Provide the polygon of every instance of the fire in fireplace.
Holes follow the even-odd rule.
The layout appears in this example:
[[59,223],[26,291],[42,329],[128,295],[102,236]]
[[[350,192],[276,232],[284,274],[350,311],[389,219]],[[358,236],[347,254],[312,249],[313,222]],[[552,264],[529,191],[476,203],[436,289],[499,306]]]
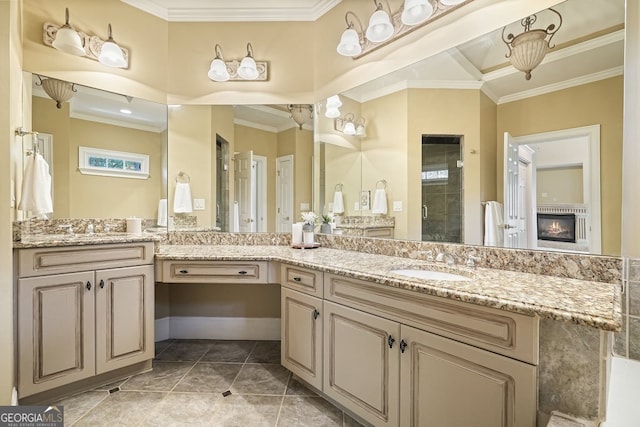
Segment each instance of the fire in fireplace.
[[547,214],[537,213],[537,235],[539,240],[543,240],[576,243],[575,227],[576,223],[576,218],[575,214]]

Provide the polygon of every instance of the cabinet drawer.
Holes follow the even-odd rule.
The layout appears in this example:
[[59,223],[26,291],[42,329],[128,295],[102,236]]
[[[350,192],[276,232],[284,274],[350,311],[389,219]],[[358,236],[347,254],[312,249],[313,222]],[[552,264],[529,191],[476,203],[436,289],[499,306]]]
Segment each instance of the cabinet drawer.
[[402,289],[394,288],[356,279],[346,278],[332,274],[324,274],[324,298],[336,302],[359,309],[437,334],[463,342],[536,365],[538,364],[538,318],[451,300]]
[[241,262],[225,261],[165,261],[163,264],[162,276],[162,281],[168,283],[208,283],[212,284],[221,283],[241,283],[264,284],[269,283],[269,277],[268,273],[269,267],[268,262],[251,262],[245,261]]
[[153,264],[154,246],[153,241],[127,244],[106,244],[102,245],[19,249],[18,254],[18,271],[19,277],[30,277],[51,274],[119,267],[124,267],[145,264]]
[[281,264],[281,283],[282,285],[295,290],[321,298],[323,297],[323,273],[315,270],[285,264]]

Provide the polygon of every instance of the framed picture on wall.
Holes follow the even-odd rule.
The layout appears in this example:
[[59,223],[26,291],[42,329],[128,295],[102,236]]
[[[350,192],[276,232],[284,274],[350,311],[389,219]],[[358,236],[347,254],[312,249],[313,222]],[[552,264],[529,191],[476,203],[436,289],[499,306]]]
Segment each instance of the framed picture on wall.
[[78,167],[81,174],[108,176],[141,179],[147,179],[149,176],[149,155],[100,149],[80,146],[78,156]]
[[360,209],[363,210],[369,210],[370,208],[370,192],[369,190],[365,190],[360,192]]

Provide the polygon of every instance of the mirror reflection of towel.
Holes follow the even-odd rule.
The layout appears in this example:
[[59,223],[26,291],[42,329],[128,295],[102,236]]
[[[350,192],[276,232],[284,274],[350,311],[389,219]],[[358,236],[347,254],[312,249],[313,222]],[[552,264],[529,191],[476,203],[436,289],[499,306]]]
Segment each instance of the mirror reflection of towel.
[[335,214],[339,214],[344,213],[344,210],[343,195],[342,191],[335,191],[334,195],[333,206],[333,213]]
[[385,189],[376,189],[374,196],[371,213],[376,214],[387,214],[387,198]]
[[189,183],[176,183],[174,198],[174,213],[190,213],[193,211],[192,206],[191,194],[190,187]]
[[504,240],[503,215],[503,206],[501,203],[494,201],[488,201],[485,206],[485,222],[484,245],[487,246],[503,246]]
[[167,199],[160,199],[158,206],[157,222],[157,226],[162,227],[166,227],[167,225],[167,219],[168,215],[167,208]]
[[18,209],[23,211],[42,216],[53,211],[51,192],[51,176],[49,172],[49,166],[40,153],[35,153],[27,158],[22,185],[22,194]]

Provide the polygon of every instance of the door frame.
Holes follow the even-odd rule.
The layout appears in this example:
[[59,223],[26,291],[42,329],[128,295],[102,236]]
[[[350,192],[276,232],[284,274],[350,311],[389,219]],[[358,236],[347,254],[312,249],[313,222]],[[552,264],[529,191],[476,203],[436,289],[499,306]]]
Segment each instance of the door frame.
[[[290,161],[292,174],[291,177],[291,185],[287,187],[290,188],[290,198],[291,202],[290,211],[293,216],[295,204],[294,198],[295,194],[293,174],[295,173],[294,156],[292,155],[285,155],[276,157],[276,171],[278,171],[276,175],[276,232],[286,232],[291,230],[281,230],[281,221],[280,220],[282,209],[280,209],[282,202],[282,198],[280,181],[283,179],[280,173],[280,163],[285,160]],[[291,218],[291,224],[293,224],[293,218]]]
[[267,168],[268,165],[266,156],[254,155],[253,160],[256,164],[255,178],[257,182],[254,190],[257,194],[255,199],[257,216],[256,221],[256,232],[266,232],[267,230],[268,214],[267,207],[267,179],[268,181]]

